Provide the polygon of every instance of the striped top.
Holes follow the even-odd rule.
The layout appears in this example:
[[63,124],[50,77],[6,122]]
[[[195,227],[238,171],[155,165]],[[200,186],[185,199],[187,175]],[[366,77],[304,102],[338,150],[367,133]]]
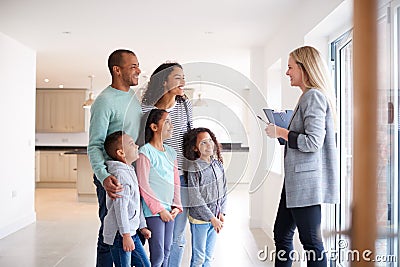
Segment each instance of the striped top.
[[[175,102],[174,106],[167,110],[169,112],[173,126],[173,133],[171,138],[164,140],[164,143],[172,147],[177,153],[177,157],[179,172],[180,175],[183,175],[182,165],[184,160],[183,153],[183,135],[187,132],[188,128],[188,118],[189,120],[190,128],[193,128],[192,113],[192,106],[191,101],[187,99],[183,102]],[[142,109],[143,113],[146,113],[157,107],[142,104]],[[188,115],[187,115],[184,102],[187,106]]]

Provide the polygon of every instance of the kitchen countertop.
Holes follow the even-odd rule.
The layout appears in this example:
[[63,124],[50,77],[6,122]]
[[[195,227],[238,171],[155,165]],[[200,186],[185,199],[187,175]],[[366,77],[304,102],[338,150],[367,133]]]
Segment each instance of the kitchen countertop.
[[37,151],[61,151],[59,150],[65,151],[64,154],[87,154],[87,148],[85,147],[74,147],[56,146],[36,146],[35,149]]
[[[87,154],[87,147],[77,147],[57,146],[37,146],[36,145],[35,150],[44,151],[58,151],[60,150],[67,151],[63,153],[65,154]],[[221,143],[222,148],[222,152],[247,152],[249,151],[249,147],[243,147],[242,148],[241,143]]]
[[35,146],[35,150],[64,150],[66,151],[71,150],[82,149],[86,150],[87,147],[85,146]]
[[86,155],[87,153],[87,149],[85,148],[81,149],[76,149],[69,151],[68,151],[63,154],[71,154]]
[[247,152],[249,151],[249,147],[244,147],[243,148],[242,143],[221,143],[222,148],[222,152]]

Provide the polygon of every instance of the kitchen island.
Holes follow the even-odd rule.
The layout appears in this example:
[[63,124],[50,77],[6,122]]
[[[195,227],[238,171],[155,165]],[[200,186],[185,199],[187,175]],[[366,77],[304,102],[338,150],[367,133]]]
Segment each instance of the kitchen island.
[[249,158],[249,147],[244,146],[240,143],[221,143],[222,149],[221,153],[223,158],[224,164],[224,168],[227,179],[228,189],[235,186],[237,184],[246,184],[250,183],[252,177],[248,174],[247,169]]
[[87,153],[87,148],[77,148],[65,153],[71,154],[75,154],[77,157],[77,182],[76,180],[77,197],[78,201],[83,202],[93,202],[93,203],[97,202],[96,188],[93,182],[93,172],[89,160]]
[[74,147],[36,146],[36,186],[42,188],[71,188],[75,187],[77,191],[77,200],[83,202],[97,202],[96,189],[93,183],[93,173],[88,159],[86,147]]

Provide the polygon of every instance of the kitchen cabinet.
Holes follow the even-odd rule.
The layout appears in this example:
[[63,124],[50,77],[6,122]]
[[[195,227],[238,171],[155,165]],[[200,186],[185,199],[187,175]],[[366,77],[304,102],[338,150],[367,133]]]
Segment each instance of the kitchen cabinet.
[[60,151],[56,150],[48,151],[44,150],[39,152],[39,160],[37,174],[39,176],[36,180],[39,187],[44,187],[48,186],[53,187],[74,187],[77,180],[77,155],[65,154],[65,151]]
[[35,182],[39,182],[40,180],[40,151],[35,151]]
[[41,133],[47,133],[54,132],[52,133],[85,132],[85,110],[81,107],[86,97],[86,89],[36,89],[36,132]]
[[93,182],[93,172],[90,164],[89,159],[87,154],[78,154],[77,157],[78,170],[77,183],[76,185],[77,189],[77,193],[78,201],[83,202],[97,202],[96,188]]

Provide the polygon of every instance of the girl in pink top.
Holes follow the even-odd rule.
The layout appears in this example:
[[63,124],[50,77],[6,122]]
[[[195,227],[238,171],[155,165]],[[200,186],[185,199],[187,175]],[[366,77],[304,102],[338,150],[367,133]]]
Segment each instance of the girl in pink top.
[[169,114],[165,110],[159,109],[154,109],[149,112],[145,127],[145,145],[140,148],[136,168],[140,192],[142,198],[143,210],[146,220],[148,229],[152,232],[152,236],[149,240],[150,260],[152,266],[168,266],[168,260],[170,252],[175,216],[182,211],[182,207],[180,197],[180,183],[175,150],[170,146],[163,144],[164,139],[171,137],[173,128]]

